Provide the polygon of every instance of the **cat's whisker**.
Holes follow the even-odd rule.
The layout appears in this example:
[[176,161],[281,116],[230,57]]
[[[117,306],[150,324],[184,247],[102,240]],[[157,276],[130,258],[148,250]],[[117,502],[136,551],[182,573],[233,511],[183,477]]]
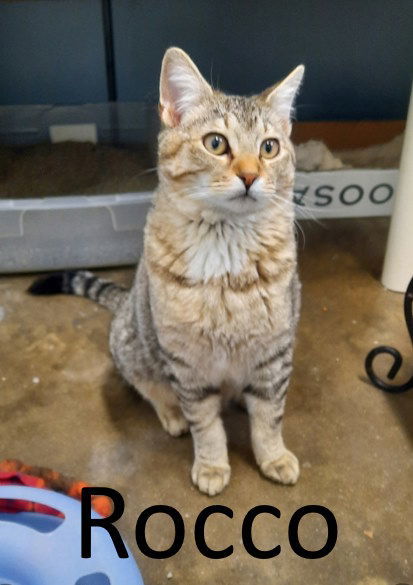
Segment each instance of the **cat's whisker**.
[[280,199],[275,192],[274,196],[277,200],[285,202],[285,204],[295,209],[295,211],[300,210],[300,213],[307,216],[305,219],[311,220],[315,222],[322,227],[326,226],[311,212],[316,211],[321,211],[318,209],[313,207],[303,206],[294,202],[293,200]]
[[208,199],[211,195],[211,193],[207,191],[203,192],[199,192],[199,191],[195,193],[192,192],[192,199],[199,200],[203,200]]
[[[305,233],[303,228],[298,221],[299,220],[294,220],[294,225],[296,229],[296,233],[301,233],[303,240],[303,249],[305,248],[306,240]],[[297,239],[299,239],[298,237]]]
[[[290,206],[290,210],[293,207],[292,202],[286,199],[282,199],[277,196],[275,192],[273,195],[273,202],[277,208],[281,209],[283,212],[282,204],[285,204],[287,207]],[[297,219],[295,217],[293,221],[296,232],[296,233],[301,234],[303,241],[303,250],[305,247],[306,239],[304,230]]]
[[142,171],[137,175],[138,177],[144,175],[149,174],[155,172],[157,172],[158,168],[157,166],[152,168],[146,169]]
[[277,203],[277,201],[274,197],[273,199],[273,202],[276,208],[279,209],[285,216],[286,211],[284,207],[281,205],[287,201],[279,199]]
[[304,207],[294,203],[296,214],[299,209],[300,211],[300,215],[302,215],[305,217],[300,217],[299,219],[309,220],[313,221],[319,225],[321,227],[326,228],[325,224],[318,218],[314,215],[312,208],[310,208]]

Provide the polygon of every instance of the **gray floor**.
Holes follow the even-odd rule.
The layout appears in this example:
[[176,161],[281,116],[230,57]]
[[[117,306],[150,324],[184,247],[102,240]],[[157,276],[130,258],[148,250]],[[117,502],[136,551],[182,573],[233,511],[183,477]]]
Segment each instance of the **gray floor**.
[[[107,331],[110,315],[87,301],[73,298],[29,298],[25,292],[31,276],[5,276],[0,279],[0,304],[4,314],[0,326],[0,442],[2,457],[23,459],[26,463],[48,466],[93,484],[113,487],[123,494],[127,509],[119,524],[141,568],[146,585],[165,583],[296,585],[394,585],[413,581],[412,484],[413,394],[387,396],[366,383],[363,362],[368,350],[379,343],[394,345],[407,357],[404,374],[410,374],[412,354],[402,315],[402,295],[385,291],[378,281],[389,222],[384,219],[325,221],[324,226],[305,224],[306,243],[300,259],[303,287],[303,308],[285,424],[286,443],[301,459],[302,475],[298,485],[290,489],[273,484],[258,475],[250,450],[246,414],[232,409],[226,416],[233,476],[226,492],[212,500],[196,492],[189,480],[192,451],[191,438],[171,439],[163,432],[151,408],[125,386],[115,372],[107,348]],[[162,561],[145,558],[134,544],[134,524],[140,511],[159,502],[176,507],[184,518],[187,530],[184,546],[175,557]],[[321,504],[334,511],[340,531],[334,552],[319,560],[303,560],[288,545],[288,522],[295,509],[308,504]],[[199,512],[210,504],[223,504],[235,510],[233,520],[217,516],[208,521],[206,535],[212,549],[234,544],[234,553],[225,560],[207,560],[195,549],[193,525]],[[242,518],[251,507],[266,503],[281,509],[280,520],[264,515],[257,520],[253,532],[257,547],[269,548],[281,543],[281,554],[273,560],[252,559],[240,545]],[[315,516],[308,516],[299,528],[302,545],[319,549],[325,542],[325,523]],[[148,540],[154,548],[167,548],[172,538],[172,526],[160,517],[148,522]],[[128,284],[133,276],[130,268],[108,271],[109,276]]]

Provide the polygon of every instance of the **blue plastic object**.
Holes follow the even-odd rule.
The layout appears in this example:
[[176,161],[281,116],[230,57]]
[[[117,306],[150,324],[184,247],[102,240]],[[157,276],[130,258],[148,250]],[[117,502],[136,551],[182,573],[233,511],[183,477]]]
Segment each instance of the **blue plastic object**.
[[[120,559],[106,530],[92,526],[92,555],[90,559],[81,559],[81,506],[79,501],[58,493],[42,489],[19,486],[0,486],[0,499],[16,499],[34,502],[54,508],[65,515],[64,519],[53,516],[28,512],[14,514],[0,513],[0,585],[143,585],[142,577],[130,552],[128,559]],[[93,517],[100,518],[98,514],[92,511]]]

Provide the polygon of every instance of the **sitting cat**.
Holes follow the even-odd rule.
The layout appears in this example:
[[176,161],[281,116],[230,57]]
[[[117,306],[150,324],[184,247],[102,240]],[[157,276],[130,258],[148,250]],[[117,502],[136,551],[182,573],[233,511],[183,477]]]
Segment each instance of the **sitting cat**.
[[300,287],[297,275],[292,194],[294,178],[294,150],[289,138],[293,102],[305,68],[298,66],[286,79],[255,97],[228,96],[210,87],[189,57],[179,48],[169,48],[164,56],[160,81],[160,114],[164,127],[159,136],[159,184],[146,223],[143,252],[132,288],[127,290],[84,271],[57,273],[36,282],[28,289],[34,294],[68,293],[87,297],[108,307],[114,314],[110,334],[110,348],[115,362],[123,377],[153,405],[165,430],[174,437],[191,430],[195,455],[191,478],[203,493],[216,495],[228,484],[230,476],[226,437],[221,416],[222,404],[232,397],[243,399],[250,418],[253,451],[261,472],[270,479],[286,484],[294,484],[300,474],[296,456],[284,446],[281,429],[286,393],[292,369],[293,345],[299,310]]

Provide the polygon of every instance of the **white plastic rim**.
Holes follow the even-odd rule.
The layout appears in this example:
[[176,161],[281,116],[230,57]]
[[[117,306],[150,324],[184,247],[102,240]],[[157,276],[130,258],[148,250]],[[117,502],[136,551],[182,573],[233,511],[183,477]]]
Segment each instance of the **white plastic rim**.
[[382,276],[382,282],[385,287],[393,291],[404,292],[413,276],[413,85],[409,108],[399,174],[395,197],[393,214],[391,221]]

